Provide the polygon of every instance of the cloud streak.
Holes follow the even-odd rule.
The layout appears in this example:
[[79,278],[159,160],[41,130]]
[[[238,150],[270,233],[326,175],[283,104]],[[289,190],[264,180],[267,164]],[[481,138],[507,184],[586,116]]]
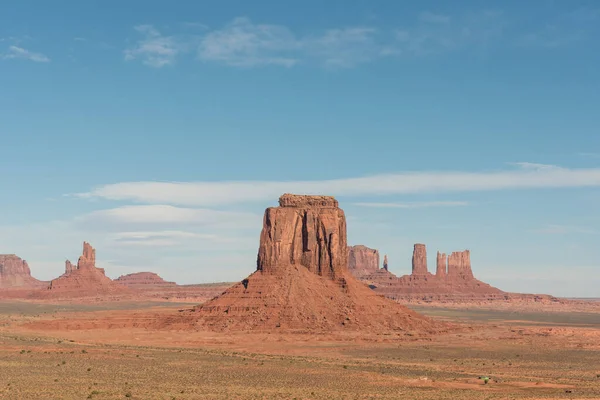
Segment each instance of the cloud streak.
[[536,233],[547,234],[597,234],[597,232],[593,229],[585,227],[564,225],[548,224],[542,228],[532,231]]
[[351,27],[332,29],[327,30],[321,33],[304,36],[299,36],[286,26],[270,24],[257,24],[244,17],[238,17],[220,29],[210,32],[204,36],[199,47],[198,56],[202,61],[222,63],[229,66],[240,67],[250,67],[272,65],[287,67],[292,67],[301,62],[315,61],[320,64],[330,67],[348,67],[390,54],[384,45],[377,41],[377,30],[371,27]]
[[159,204],[149,205],[132,205],[96,211],[78,218],[78,222],[82,225],[87,225],[107,227],[134,226],[171,226],[175,225],[202,226],[224,225],[230,223],[237,223],[240,227],[255,224],[260,217],[252,213],[220,211],[202,208],[185,208]]
[[120,246],[163,247],[181,246],[202,241],[229,243],[235,242],[234,239],[213,234],[174,230],[166,230],[164,231],[148,231],[120,232],[112,236],[112,239],[115,244]]
[[208,206],[270,200],[286,192],[302,194],[329,194],[339,196],[375,196],[395,194],[408,194],[487,191],[518,189],[538,189],[596,187],[600,186],[600,168],[576,169],[526,163],[515,169],[489,172],[463,172],[459,171],[437,172],[410,172],[318,181],[234,181],[212,182],[155,182],[149,181],[116,183],[97,187],[87,192],[74,195],[81,198],[99,198],[111,200],[124,200],[144,203],[184,205],[189,206]]
[[356,206],[364,207],[381,208],[395,208],[410,209],[419,208],[442,207],[451,207],[466,206],[470,203],[463,201],[433,201],[431,202],[422,202],[400,203],[386,203],[370,202],[366,202],[352,203]]
[[141,59],[143,64],[156,68],[161,68],[175,63],[176,58],[186,47],[185,43],[175,37],[162,35],[156,28],[151,25],[137,25],[134,29],[144,37],[133,46],[125,49],[124,54],[125,60],[130,61],[130,60]]
[[50,58],[43,54],[30,51],[18,46],[10,46],[8,49],[8,53],[4,54],[1,58],[8,59],[22,59],[31,61],[39,63],[46,63],[51,61]]

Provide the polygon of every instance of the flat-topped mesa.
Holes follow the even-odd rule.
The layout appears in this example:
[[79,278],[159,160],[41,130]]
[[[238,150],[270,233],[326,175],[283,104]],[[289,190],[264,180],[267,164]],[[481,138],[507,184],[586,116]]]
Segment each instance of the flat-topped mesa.
[[77,265],[77,269],[95,268],[96,254],[95,250],[89,243],[84,241],[83,246],[83,251],[82,256],[79,257]]
[[425,244],[415,244],[414,246],[412,260],[412,275],[428,275],[427,264],[426,248]]
[[471,268],[470,253],[469,249],[464,251],[456,252],[452,252],[448,257],[448,268],[447,275],[449,279],[455,279],[457,278],[471,280],[469,279],[474,279],[473,273]]
[[447,255],[444,253],[440,253],[438,250],[437,254],[436,273],[436,277],[441,279],[445,279],[447,274]]
[[332,278],[340,276],[343,271],[347,270],[348,262],[346,223],[344,211],[338,207],[338,202],[331,196],[307,196],[284,194],[279,200],[281,206],[267,208],[264,216],[257,261],[257,270],[271,274],[282,268],[292,265],[302,265],[315,274]]
[[289,207],[306,208],[311,207],[324,208],[339,208],[339,204],[337,200],[332,196],[314,195],[298,195],[285,193],[279,199],[279,203],[280,207]]
[[176,282],[170,282],[165,280],[157,274],[152,272],[140,272],[122,275],[114,281],[130,287],[137,287],[139,288],[156,286],[161,287],[170,286],[177,286]]
[[4,255],[0,255],[0,287],[33,287],[38,286],[42,283],[31,276],[31,272],[27,262],[14,254],[8,254]]
[[383,264],[383,269],[386,271],[388,271],[388,259],[387,255],[384,255]]
[[348,246],[348,268],[354,276],[359,277],[370,274],[377,271],[379,268],[379,264],[380,258],[378,250],[369,248],[363,245]]

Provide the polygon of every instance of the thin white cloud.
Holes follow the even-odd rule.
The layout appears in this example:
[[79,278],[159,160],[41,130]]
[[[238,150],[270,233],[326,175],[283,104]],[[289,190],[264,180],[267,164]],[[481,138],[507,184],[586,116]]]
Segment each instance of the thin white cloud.
[[219,62],[227,65],[241,67],[248,67],[264,65],[278,65],[288,67],[295,65],[298,61],[293,54],[300,46],[293,34],[287,27],[279,25],[259,24],[254,24],[247,18],[240,17],[235,19],[220,30],[215,30],[209,33],[202,39],[199,49],[199,58],[206,61]]
[[585,38],[585,32],[581,29],[565,31],[564,27],[553,25],[547,25],[544,28],[534,32],[530,32],[518,38],[516,44],[523,47],[539,47],[551,49],[570,45]]
[[558,166],[554,165],[537,163],[525,162],[512,162],[506,164],[511,165],[519,167],[524,169],[535,170],[539,170],[550,169],[561,168]]
[[584,152],[580,153],[578,153],[579,156],[584,157],[596,158],[600,158],[600,153]]
[[329,67],[351,67],[361,63],[368,62],[379,57],[396,54],[393,49],[377,42],[377,30],[370,27],[353,27],[355,28],[333,29],[327,31],[322,35],[303,40],[302,45],[309,56],[317,57],[325,65]]
[[353,203],[353,205],[364,207],[381,208],[398,208],[409,209],[418,208],[441,207],[451,207],[466,206],[470,203],[463,201],[433,201],[431,202],[420,202],[398,203],[389,203],[367,202],[363,202]]
[[9,46],[8,53],[4,54],[1,58],[8,59],[23,59],[35,62],[42,63],[51,62],[50,58],[43,54],[30,51],[18,46]]
[[213,234],[173,230],[166,230],[164,231],[146,231],[120,232],[112,236],[112,240],[118,245],[123,246],[155,246],[160,247],[169,246],[180,246],[188,244],[192,241],[196,243],[200,241],[206,241],[228,243],[236,242],[231,238]]
[[151,205],[133,205],[95,211],[89,214],[79,217],[78,220],[81,224],[88,224],[105,226],[160,225],[187,225],[204,226],[218,224],[223,224],[233,222],[243,225],[256,222],[259,217],[255,214],[239,212],[231,212],[197,208],[186,208],[176,207],[169,205],[153,204]]
[[428,193],[484,191],[516,189],[572,188],[579,187],[600,187],[600,168],[574,169],[555,166],[550,168],[531,168],[531,164],[525,164],[525,168],[487,172],[462,172],[458,171],[438,172],[411,172],[319,181],[242,181],[206,182],[125,182],[100,186],[88,192],[74,195],[83,198],[100,198],[112,200],[127,200],[145,203],[186,205],[191,206],[207,206],[255,201],[269,201],[287,192],[302,194],[329,194],[339,196],[350,196]]
[[563,225],[549,224],[541,228],[532,231],[536,233],[549,234],[596,234],[599,233],[595,230],[587,227],[575,226]]
[[451,20],[451,16],[440,14],[434,13],[427,11],[420,13],[419,19],[421,22],[437,24],[445,24],[450,22]]
[[297,35],[286,26],[270,24],[257,24],[244,17],[238,17],[221,29],[210,31],[201,41],[198,55],[201,60],[220,63],[237,67],[251,67],[269,65],[292,67],[301,62],[314,62],[330,67],[349,67],[394,53],[393,49],[380,43],[376,39],[377,32],[374,28],[362,26],[330,29],[323,32],[302,36]]
[[130,60],[141,59],[143,64],[153,67],[158,68],[174,64],[178,55],[184,50],[186,45],[175,37],[162,35],[156,28],[151,25],[137,25],[134,29],[144,37],[133,46],[124,50],[125,60]]
[[493,10],[466,14],[454,17],[426,12],[421,14],[416,24],[400,27],[395,31],[396,47],[401,54],[412,56],[425,56],[447,52],[469,47],[484,47],[493,41],[499,40],[503,35],[506,23],[503,13]]

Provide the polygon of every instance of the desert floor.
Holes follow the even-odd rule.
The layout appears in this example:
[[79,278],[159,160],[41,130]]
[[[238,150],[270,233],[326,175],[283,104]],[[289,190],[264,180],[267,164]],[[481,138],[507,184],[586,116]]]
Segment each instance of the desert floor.
[[[19,301],[0,301],[0,399],[330,399],[600,399],[600,313],[576,311],[518,310],[506,308],[411,306],[416,310],[440,319],[456,322],[462,327],[450,333],[428,337],[415,333],[358,335],[352,332],[333,334],[281,333],[211,333],[194,330],[148,328],[147,322],[160,315],[177,313],[192,304],[147,301],[94,304],[48,304]],[[490,379],[487,385],[479,376],[486,376]]]

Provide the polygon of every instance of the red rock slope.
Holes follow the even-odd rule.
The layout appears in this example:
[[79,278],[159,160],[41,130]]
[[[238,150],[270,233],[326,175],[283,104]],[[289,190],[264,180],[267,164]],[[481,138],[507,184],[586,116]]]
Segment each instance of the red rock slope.
[[265,213],[257,261],[257,270],[247,278],[227,290],[223,294],[196,308],[197,325],[214,330],[263,330],[284,329],[308,331],[357,330],[371,332],[396,330],[403,331],[435,331],[442,325],[433,321],[377,294],[353,277],[348,271],[348,257],[345,214],[334,198],[325,196],[304,196],[285,194],[279,200],[280,206],[268,208]]
[[104,269],[95,267],[96,259],[95,249],[88,243],[84,241],[83,248],[83,254],[80,256],[76,267],[72,265],[69,261],[66,262],[65,273],[60,277],[51,281],[47,291],[52,296],[80,297],[89,296],[93,296],[124,292],[128,290],[125,286],[116,283],[106,276]]

